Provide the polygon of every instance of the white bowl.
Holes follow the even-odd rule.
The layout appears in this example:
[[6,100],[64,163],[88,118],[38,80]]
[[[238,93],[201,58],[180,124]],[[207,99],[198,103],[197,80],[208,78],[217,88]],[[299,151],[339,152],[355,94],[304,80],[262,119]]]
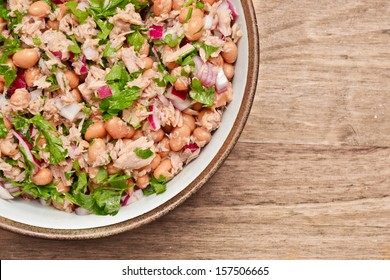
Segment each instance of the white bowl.
[[214,133],[211,142],[201,151],[200,156],[183,169],[167,186],[167,190],[163,194],[146,197],[126,207],[121,208],[117,216],[99,216],[93,215],[81,216],[60,211],[53,208],[40,205],[37,201],[29,202],[22,200],[0,200],[0,228],[32,236],[60,239],[78,239],[95,238],[119,233],[134,228],[151,221],[173,209],[201,187],[214,173],[226,158],[237,141],[247,119],[254,97],[257,79],[259,56],[258,38],[256,20],[252,2],[248,0],[231,0],[240,15],[237,20],[241,25],[243,36],[238,45],[239,54],[235,67],[235,76],[233,82],[234,99],[228,106],[223,115],[220,128]]

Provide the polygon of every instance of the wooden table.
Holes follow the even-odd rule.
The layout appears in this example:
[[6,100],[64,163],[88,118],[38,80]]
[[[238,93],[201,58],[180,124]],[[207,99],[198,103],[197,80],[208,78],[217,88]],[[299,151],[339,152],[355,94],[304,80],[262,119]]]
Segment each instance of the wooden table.
[[390,2],[386,0],[275,0],[269,1],[255,0],[261,41],[261,61],[258,91],[247,126],[233,152],[220,170],[202,189],[174,211],[154,222],[138,229],[115,236],[96,240],[67,242],[37,239],[0,231],[0,258],[64,259],[189,259],[238,259],[386,259],[390,258],[390,14]]

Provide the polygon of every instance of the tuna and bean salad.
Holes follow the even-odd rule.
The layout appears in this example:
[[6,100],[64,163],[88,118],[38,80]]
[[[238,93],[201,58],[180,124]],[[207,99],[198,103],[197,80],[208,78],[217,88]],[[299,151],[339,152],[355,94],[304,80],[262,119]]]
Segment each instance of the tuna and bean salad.
[[200,153],[203,147],[209,143],[213,132],[219,127],[224,110],[233,98],[232,84],[237,56],[237,43],[243,35],[237,20],[238,14],[233,4],[228,0],[82,0],[77,1],[57,0],[10,0],[0,2],[0,198],[7,199],[39,200],[41,204],[77,214],[116,215],[121,208],[134,202],[146,195],[161,194],[166,190],[166,184]]

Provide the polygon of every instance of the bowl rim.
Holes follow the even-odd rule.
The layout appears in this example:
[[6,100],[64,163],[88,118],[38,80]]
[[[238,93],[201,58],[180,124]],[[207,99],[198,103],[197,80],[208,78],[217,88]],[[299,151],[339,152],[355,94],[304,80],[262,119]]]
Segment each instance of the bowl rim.
[[48,239],[69,240],[80,240],[101,238],[125,232],[134,229],[151,222],[173,210],[201,188],[214,174],[224,162],[234,147],[238,140],[248,119],[256,92],[256,88],[258,80],[260,52],[258,28],[255,11],[252,0],[241,0],[242,7],[244,12],[247,27],[248,41],[248,67],[247,82],[245,87],[245,91],[239,111],[232,128],[220,150],[207,166],[188,186],[175,196],[152,210],[137,217],[121,222],[110,225],[100,227],[85,229],[55,229],[33,226],[13,221],[0,216],[0,228],[6,230],[16,233],[29,236]]

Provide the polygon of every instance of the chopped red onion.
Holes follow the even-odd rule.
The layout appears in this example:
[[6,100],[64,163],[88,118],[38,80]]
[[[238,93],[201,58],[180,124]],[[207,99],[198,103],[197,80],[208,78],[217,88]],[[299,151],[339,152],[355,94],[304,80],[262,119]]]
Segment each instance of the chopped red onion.
[[19,145],[23,148],[26,154],[28,160],[34,164],[35,165],[34,174],[36,173],[41,166],[41,163],[32,155],[30,147],[31,145],[24,137],[14,130],[11,130],[11,132],[15,138],[19,141]]
[[[76,73],[76,74],[81,75],[87,74],[88,72],[88,70],[85,56],[80,54],[77,61],[74,60],[75,55],[72,53],[70,53],[70,59],[72,63],[72,67],[73,67]],[[81,67],[76,67],[77,63],[81,63]]]
[[171,93],[179,98],[184,101],[187,99],[188,93],[187,91],[179,91],[174,88],[176,87],[172,87]]
[[211,87],[215,85],[219,69],[212,64],[208,62],[204,63],[200,57],[198,56],[192,58],[195,64],[196,72],[195,70],[195,75],[201,82],[203,86],[207,87]]
[[[166,95],[165,95],[171,102],[174,107],[179,110],[182,111],[189,107],[191,105],[191,101],[186,97],[188,96],[187,92],[180,92],[175,90],[174,87],[170,87],[167,91]],[[184,97],[185,95],[185,99],[183,99]]]
[[162,94],[158,94],[157,96],[160,100],[163,105],[167,107],[168,107],[170,103],[168,99],[163,95]]
[[99,95],[100,99],[102,99],[112,96],[112,92],[109,86],[110,85],[106,85],[99,87],[97,91]]
[[86,59],[91,60],[97,57],[99,57],[99,52],[95,49],[91,47],[88,47],[83,50],[83,54],[84,54]]
[[187,99],[185,101],[179,100],[171,100],[171,102],[175,108],[181,111],[185,110],[186,109],[191,106],[191,100]]
[[7,101],[7,100],[3,94],[1,92],[0,94],[0,109]]
[[56,108],[57,107],[60,111],[60,115],[65,118],[71,121],[72,121],[76,118],[77,114],[81,111],[82,107],[83,106],[76,102],[75,102],[68,105],[64,106],[59,98],[55,101]]
[[123,200],[121,206],[125,206],[129,204],[128,203],[130,197],[128,194],[121,199]]
[[60,60],[63,61],[67,60],[63,58],[62,53],[61,51],[55,51],[51,53]]
[[231,12],[233,19],[234,20],[236,20],[237,19],[239,15],[236,10],[233,4],[233,3],[230,2],[230,0],[227,0],[227,2],[229,9]]
[[86,209],[81,207],[77,207],[75,210],[75,213],[78,215],[83,216],[91,214],[91,212],[90,211]]
[[160,62],[160,58],[158,54],[158,52],[155,46],[153,46],[152,49],[152,51],[154,55],[158,61],[159,62]]
[[161,40],[163,36],[163,26],[160,26],[152,25],[149,30],[149,34],[151,39],[154,40],[152,39],[157,39]]
[[165,97],[171,100],[175,100],[180,102],[181,101],[185,101],[187,99],[188,93],[185,91],[177,91],[173,86],[169,88],[168,87]]
[[9,192],[7,189],[5,189],[1,184],[0,187],[0,198],[5,200],[9,200],[14,198]]
[[11,195],[17,193],[21,191],[21,188],[16,186],[13,186],[12,183],[6,182],[4,183],[4,187]]
[[148,117],[148,120],[153,130],[156,131],[160,129],[161,127],[160,121],[158,116],[157,113],[157,109],[156,111],[153,105],[151,105],[150,104],[149,109],[152,114],[151,113]]
[[39,199],[39,203],[43,206],[48,206],[49,204],[44,198],[40,197]]
[[27,88],[27,83],[26,85],[24,74],[24,70],[23,70],[19,68],[17,72],[17,76],[16,78],[10,86],[7,92],[9,96],[12,96],[14,92],[18,89],[25,88]]
[[222,68],[220,68],[220,69],[217,76],[216,85],[216,89],[217,93],[222,93],[226,91],[227,91],[228,81],[228,79],[226,77]]
[[141,189],[137,189],[139,190],[134,191],[132,195],[131,196],[127,195],[124,198],[122,204],[122,206],[126,206],[139,200],[144,196],[143,191]]
[[204,29],[207,30],[211,29],[212,27],[214,16],[214,14],[209,14],[205,16],[204,19]]
[[66,0],[52,0],[50,1],[56,4],[62,4],[66,2]]
[[192,143],[188,144],[184,146],[184,150],[187,149],[188,149],[192,152],[194,152],[198,149],[199,149],[198,145],[195,143]]

